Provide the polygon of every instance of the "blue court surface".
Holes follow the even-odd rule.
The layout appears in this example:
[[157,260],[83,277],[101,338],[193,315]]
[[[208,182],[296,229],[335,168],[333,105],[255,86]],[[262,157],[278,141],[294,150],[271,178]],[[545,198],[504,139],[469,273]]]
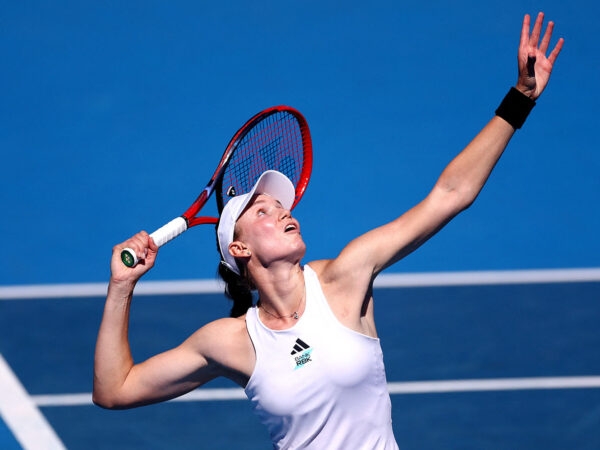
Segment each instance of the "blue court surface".
[[[308,247],[305,261],[334,257],[351,239],[398,216],[426,196],[443,168],[487,122],[515,79],[517,50],[523,15],[543,9],[556,26],[551,46],[562,36],[566,40],[549,84],[523,128],[516,134],[475,204],[421,248],[377,278],[375,312],[386,363],[396,437],[402,450],[459,449],[600,449],[600,158],[598,132],[600,57],[597,32],[600,2],[591,0],[528,2],[522,0],[430,2],[371,1],[267,2],[87,2],[34,0],[3,3],[0,48],[6,70],[2,71],[0,195],[2,244],[0,255],[0,450],[75,449],[267,449],[270,445],[241,390],[227,381],[214,382],[177,401],[126,411],[105,411],[91,404],[94,344],[102,312],[111,248],[141,229],[152,231],[182,213],[203,188],[230,137],[249,117],[269,106],[284,104],[298,108],[309,122],[314,148],[313,174],[305,195],[295,211]],[[162,248],[155,267],[138,286],[131,316],[131,344],[137,361],[178,344],[201,325],[228,314],[229,306],[214,278],[217,258],[213,228],[197,227]]]
[[[375,291],[378,330],[382,341],[392,402],[395,433],[401,449],[600,449],[600,334],[597,327],[600,322],[600,269],[564,270],[436,273],[380,276]],[[90,403],[94,344],[103,304],[104,284],[20,286],[0,288],[0,305],[0,449],[264,449],[270,446],[265,431],[254,417],[242,391],[226,381],[215,381],[177,401],[125,411],[105,411]],[[220,286],[214,281],[141,282],[133,307],[130,335],[135,359],[140,360],[178,343],[201,324],[226,314],[228,303],[219,292]]]

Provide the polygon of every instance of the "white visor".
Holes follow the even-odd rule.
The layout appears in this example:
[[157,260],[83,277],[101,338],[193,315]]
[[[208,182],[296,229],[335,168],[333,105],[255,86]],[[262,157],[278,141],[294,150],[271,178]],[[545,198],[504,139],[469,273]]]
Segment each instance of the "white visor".
[[293,183],[283,174],[277,171],[269,170],[263,173],[258,179],[251,191],[245,194],[234,197],[228,201],[221,214],[217,231],[217,236],[223,264],[239,275],[240,273],[235,258],[229,253],[229,245],[233,242],[235,225],[254,195],[259,194],[265,194],[274,198],[280,202],[284,208],[291,209],[295,199],[295,189]]

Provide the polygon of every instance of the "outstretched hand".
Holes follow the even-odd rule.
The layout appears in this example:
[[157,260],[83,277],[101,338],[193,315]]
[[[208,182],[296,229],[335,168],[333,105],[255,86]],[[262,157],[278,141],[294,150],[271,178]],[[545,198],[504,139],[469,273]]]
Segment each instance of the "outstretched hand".
[[560,38],[548,56],[546,56],[549,46],[554,26],[554,22],[548,22],[545,32],[540,42],[541,33],[544,17],[544,13],[540,12],[536,19],[533,29],[530,35],[530,15],[525,15],[523,22],[520,42],[518,54],[518,64],[519,74],[516,88],[533,100],[537,99],[545,88],[547,84],[555,62],[564,44],[564,39]]

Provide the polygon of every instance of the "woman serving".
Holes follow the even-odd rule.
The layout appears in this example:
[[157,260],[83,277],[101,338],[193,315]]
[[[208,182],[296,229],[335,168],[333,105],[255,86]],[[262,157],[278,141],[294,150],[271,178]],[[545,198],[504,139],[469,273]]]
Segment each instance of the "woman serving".
[[[245,389],[255,411],[269,431],[275,449],[396,449],[383,358],[373,315],[372,283],[379,273],[419,247],[459,213],[473,203],[516,130],[520,128],[546,86],[555,61],[564,43],[561,38],[549,53],[553,22],[549,22],[542,37],[543,13],[539,14],[530,32],[530,17],[524,17],[518,55],[519,77],[486,126],[446,167],[430,192],[421,202],[394,220],[352,240],[335,258],[302,263],[306,250],[299,222],[289,213],[295,196],[293,184],[279,172],[265,171],[249,193],[232,198],[222,212],[216,232],[221,259],[220,272],[227,284],[227,293],[233,300],[232,316],[205,324],[177,347],[135,364],[128,341],[128,318],[135,284],[153,266],[159,249],[146,232],[139,233],[113,249],[110,284],[96,346],[93,401],[104,408],[128,408],[167,400],[184,394],[217,377],[227,377]],[[120,250],[130,247],[142,262],[131,269],[121,262]],[[258,301],[252,305],[253,290]]]

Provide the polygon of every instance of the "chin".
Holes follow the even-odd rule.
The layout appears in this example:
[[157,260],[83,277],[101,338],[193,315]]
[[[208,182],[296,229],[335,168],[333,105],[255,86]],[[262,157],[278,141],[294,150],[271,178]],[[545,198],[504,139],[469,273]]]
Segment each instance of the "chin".
[[299,260],[303,259],[306,253],[306,246],[304,242],[302,241],[301,241],[296,248],[294,252],[298,256]]

